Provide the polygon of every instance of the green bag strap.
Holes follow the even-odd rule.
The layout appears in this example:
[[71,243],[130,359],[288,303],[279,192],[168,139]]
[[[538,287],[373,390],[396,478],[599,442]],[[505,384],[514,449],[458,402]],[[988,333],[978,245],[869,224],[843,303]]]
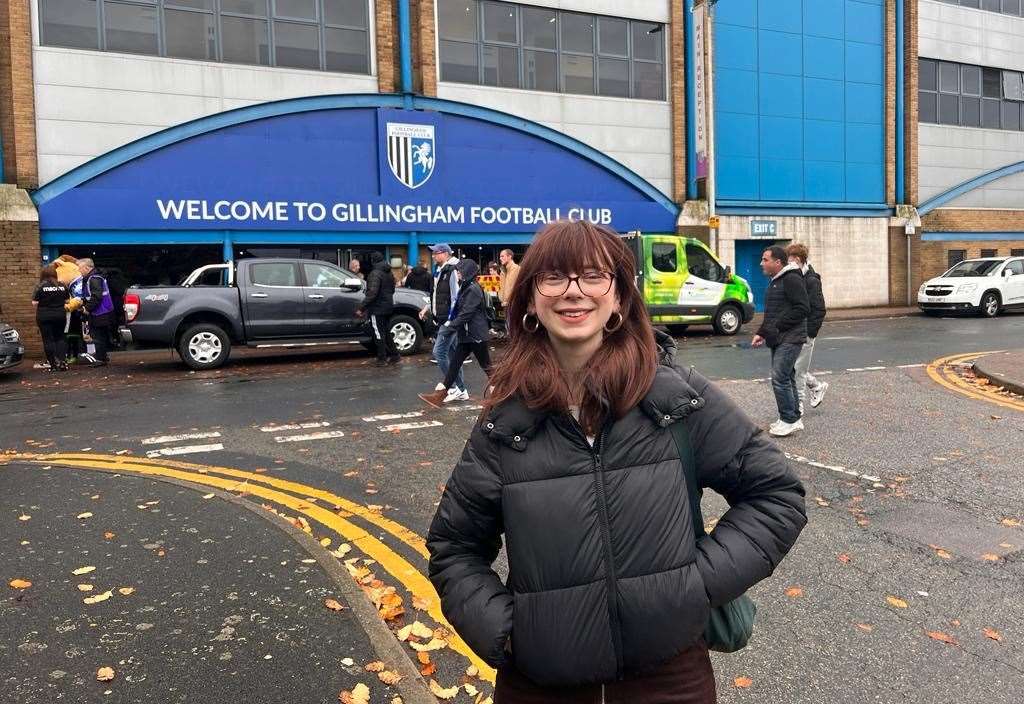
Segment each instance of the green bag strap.
[[697,483],[696,474],[696,463],[689,432],[685,418],[672,424],[670,429],[676,444],[686,481],[695,541],[706,535],[700,504],[702,492]]

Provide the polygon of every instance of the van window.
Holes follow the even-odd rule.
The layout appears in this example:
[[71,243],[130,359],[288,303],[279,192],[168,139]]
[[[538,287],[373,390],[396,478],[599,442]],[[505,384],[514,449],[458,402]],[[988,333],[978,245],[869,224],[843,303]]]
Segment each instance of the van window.
[[655,270],[667,273],[672,273],[676,272],[678,268],[677,261],[677,248],[674,243],[664,244],[654,243],[652,246],[652,264]]
[[713,258],[707,251],[697,245],[689,244],[686,245],[687,267],[690,274],[694,276],[707,281],[718,282],[724,278],[724,270]]

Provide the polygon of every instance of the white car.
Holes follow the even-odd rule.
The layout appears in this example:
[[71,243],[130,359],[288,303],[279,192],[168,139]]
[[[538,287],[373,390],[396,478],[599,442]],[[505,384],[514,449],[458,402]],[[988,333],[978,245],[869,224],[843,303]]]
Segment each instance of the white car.
[[918,290],[918,306],[924,313],[932,315],[959,312],[979,313],[986,317],[994,317],[1006,309],[1024,309],[1024,257],[991,257],[961,261],[940,276],[926,281]]

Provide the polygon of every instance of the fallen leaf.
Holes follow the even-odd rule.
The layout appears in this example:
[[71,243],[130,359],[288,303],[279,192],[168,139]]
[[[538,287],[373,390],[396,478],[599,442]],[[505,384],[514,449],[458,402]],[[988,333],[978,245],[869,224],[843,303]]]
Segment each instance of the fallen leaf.
[[73,571],[72,573],[75,575],[81,575],[89,573],[97,569],[93,566],[84,566]]
[[469,683],[464,683],[463,688],[469,696],[473,697],[477,696],[479,690],[473,685]]
[[429,687],[432,694],[439,699],[444,700],[449,700],[454,698],[461,689],[457,686],[446,689],[442,687],[432,678],[429,683]]
[[1003,525],[1010,527],[1017,527],[1021,526],[1021,521],[1017,519],[1011,518],[1004,518],[999,522]]
[[821,497],[815,497],[815,500],[818,505],[824,507],[829,507],[830,503],[826,500]]
[[414,642],[410,643],[411,647],[418,652],[426,652],[438,650],[445,648],[448,645],[446,641],[434,638],[425,644],[416,643]]
[[115,537],[115,533],[108,531],[104,533],[104,538],[108,540],[109,540]]
[[401,697],[396,696],[392,699],[391,704],[404,704],[404,703]]
[[88,592],[93,591],[94,585],[90,584],[78,584],[77,589],[81,592]]
[[348,667],[355,665],[354,664],[354,660],[351,658],[344,658],[340,661],[343,666]]
[[903,609],[908,608],[908,603],[902,599],[892,596],[887,596],[886,599],[887,602],[894,607]]
[[983,560],[987,561],[996,562],[1001,559],[999,555],[991,553],[986,553],[981,556]]
[[378,489],[366,489],[364,493],[372,495],[378,493]]
[[210,499],[214,497],[214,495],[213,493],[209,493],[202,496],[202,499]]
[[118,589],[119,593],[125,596],[129,596],[135,592],[135,589],[131,587],[123,587]]
[[385,670],[378,673],[378,679],[386,685],[391,686],[397,685],[397,683],[403,678],[397,671]]
[[418,621],[414,621],[413,623],[406,626],[399,630],[397,634],[399,641],[407,641],[411,635],[423,639],[433,637],[433,631],[428,627]]
[[941,632],[933,631],[926,631],[927,635],[931,638],[951,645],[959,645],[955,638],[951,636]]
[[947,560],[951,560],[953,557],[951,553],[942,548],[938,548],[934,550],[938,557]]
[[342,543],[334,552],[333,550],[331,554],[339,559],[344,558],[352,549],[350,545],[346,543]]
[[165,551],[161,549],[157,552],[157,556],[160,557],[166,556],[165,555]]
[[109,667],[102,667],[97,670],[96,677],[97,680],[103,682],[112,681],[115,677],[115,672],[113,668]]
[[366,507],[368,511],[379,514],[383,511],[384,507],[383,505],[369,504]]
[[1015,547],[1013,544],[1007,543],[1001,543],[1000,542],[999,547],[1006,549],[1011,549]]
[[385,664],[381,661],[374,661],[365,665],[364,669],[368,672],[376,673],[383,672],[386,668]]
[[27,521],[31,519],[31,515],[24,515],[24,514],[19,516],[18,520],[21,521]]
[[862,623],[858,623],[854,626],[862,631],[867,633],[871,633],[874,629],[873,625]]
[[993,629],[988,627],[982,629],[982,633],[988,638],[1001,643],[1003,639],[1001,634]]
[[320,540],[319,543],[322,547],[329,547],[331,544],[331,538],[325,537]]
[[85,513],[78,514],[77,517],[79,519],[86,519],[91,517],[94,515],[90,512],[83,512]]
[[324,600],[324,606],[328,609],[334,611],[340,611],[346,608],[336,600],[331,598],[329,598]]
[[412,600],[412,605],[415,610],[425,611],[430,609],[433,600],[422,598],[418,596],[414,596]]
[[369,704],[370,692],[369,687],[362,683],[358,683],[351,691],[345,690],[340,693],[339,699],[342,704]]
[[847,565],[851,560],[850,556],[846,553],[842,553],[837,556],[838,561]]
[[420,672],[423,677],[430,677],[436,670],[436,666],[431,662],[429,653],[425,652],[418,652],[417,657],[420,664]]
[[962,622],[958,619],[954,619],[950,621],[950,624],[955,627],[960,627],[961,623]]
[[112,597],[112,591],[109,590],[97,595],[90,597],[83,598],[83,602],[86,604],[93,604],[105,601]]
[[801,587],[797,586],[789,587],[785,592],[785,596],[792,598],[797,598],[803,596],[803,591]]
[[750,687],[754,683],[751,679],[745,676],[735,677],[734,684],[736,688],[746,689]]
[[96,500],[100,499],[100,495],[93,495],[89,497],[91,498],[89,499]]
[[9,581],[9,586],[16,589],[26,589],[32,586],[32,582],[18,578]]
[[466,675],[470,677],[477,677],[479,673],[478,667],[471,665],[466,670]]

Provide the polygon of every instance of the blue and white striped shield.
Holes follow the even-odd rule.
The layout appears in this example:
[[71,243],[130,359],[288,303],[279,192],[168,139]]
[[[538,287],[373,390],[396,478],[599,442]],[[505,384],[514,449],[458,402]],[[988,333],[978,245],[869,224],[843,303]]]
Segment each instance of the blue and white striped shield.
[[424,184],[432,175],[436,159],[434,125],[394,123],[386,124],[387,136],[388,163],[393,174],[400,182],[409,188],[414,189]]

